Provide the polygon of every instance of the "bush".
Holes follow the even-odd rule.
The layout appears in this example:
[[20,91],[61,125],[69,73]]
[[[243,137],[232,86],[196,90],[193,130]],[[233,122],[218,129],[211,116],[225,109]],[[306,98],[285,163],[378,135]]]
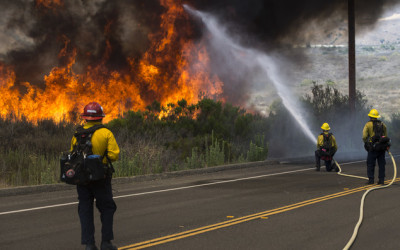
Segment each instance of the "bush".
[[400,113],[394,113],[396,114],[392,114],[390,123],[386,123],[388,131],[388,136],[391,140],[391,149],[394,150],[399,150],[400,148]]
[[205,155],[205,159],[207,167],[221,165],[225,163],[224,144],[223,142],[219,142],[217,138],[214,138],[214,134],[212,132],[211,141],[211,145],[208,145],[208,139],[206,136],[205,141],[206,148]]
[[68,123],[64,122],[56,123],[50,120],[46,120],[38,121],[36,125],[23,118],[17,122],[12,116],[5,118],[0,118],[0,138],[4,143],[0,144],[0,163],[1,167],[0,178],[0,185],[5,186],[37,185],[57,182],[59,178],[59,157],[61,152],[69,149],[71,140],[75,127],[72,123]]
[[349,96],[341,93],[334,87],[314,84],[311,90],[312,95],[307,95],[303,98],[303,102],[311,111],[315,117],[313,121],[314,131],[321,131],[320,126],[325,122],[329,123],[332,131],[337,139],[338,147],[344,151],[363,151],[363,144],[361,138],[363,128],[365,124],[369,119],[367,115],[371,107],[368,105],[364,95],[360,92],[356,90],[355,103],[355,110],[353,114],[349,107]]
[[[129,176],[173,171],[188,168],[196,168],[245,161],[248,150],[252,156],[255,149],[254,144],[259,148],[259,144],[250,142],[258,134],[267,134],[269,119],[258,114],[251,114],[240,108],[230,104],[203,98],[198,104],[190,105],[183,99],[174,104],[169,104],[165,107],[156,101],[149,105],[142,111],[128,111],[118,118],[111,121],[106,125],[114,134],[121,150],[120,159],[114,163],[115,177]],[[59,157],[61,152],[69,150],[71,140],[77,124],[63,122],[57,123],[50,120],[39,121],[36,125],[23,118],[17,121],[12,117],[0,119],[0,136],[4,144],[0,144],[1,166],[0,184],[4,186],[15,185],[32,185],[59,182]],[[254,159],[262,156],[257,155],[248,159]],[[263,158],[268,151],[263,151]]]
[[264,137],[264,135],[259,135],[255,137],[257,138],[256,139],[254,144],[251,140],[249,150],[247,153],[247,161],[251,162],[254,161],[261,161],[266,160],[268,153],[268,147],[265,142]]
[[202,168],[206,165],[206,160],[205,162],[204,156],[197,147],[193,147],[191,156],[186,158],[185,167],[189,169]]

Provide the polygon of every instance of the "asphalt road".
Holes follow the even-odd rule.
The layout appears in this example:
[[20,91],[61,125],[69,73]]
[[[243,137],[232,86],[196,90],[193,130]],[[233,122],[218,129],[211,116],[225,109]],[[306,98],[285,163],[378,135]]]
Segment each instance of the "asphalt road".
[[[314,171],[313,164],[288,163],[269,165],[151,181],[113,185],[115,200],[118,207],[114,221],[115,244],[121,249],[147,248],[152,249],[322,249],[343,249],[350,238],[359,217],[360,201],[366,187],[363,179],[340,176],[334,172],[326,172],[324,168],[319,172]],[[0,197],[0,246],[1,250],[12,249],[85,249],[80,244],[80,227],[77,212],[77,196],[75,190],[64,190]],[[388,188],[374,191],[367,196],[364,211],[364,220],[352,249],[400,249],[399,231],[400,227],[400,184],[396,182]],[[365,161],[349,163],[340,163],[344,173],[366,177]],[[96,210],[96,238],[99,246],[101,224]],[[388,158],[387,165],[387,181],[393,177],[393,165]]]

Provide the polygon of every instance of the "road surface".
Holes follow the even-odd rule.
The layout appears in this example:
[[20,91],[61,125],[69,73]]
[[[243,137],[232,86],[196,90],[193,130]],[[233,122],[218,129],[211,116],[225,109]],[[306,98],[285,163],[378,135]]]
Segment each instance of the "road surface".
[[[114,225],[115,243],[120,249],[234,249],[325,249],[343,249],[350,238],[359,216],[360,200],[366,188],[365,184],[366,180],[340,176],[334,172],[326,172],[323,167],[320,172],[316,172],[311,163],[281,163],[255,167],[178,177],[166,179],[113,185],[115,200],[118,208],[115,217]],[[80,227],[77,212],[77,196],[75,190],[62,190],[0,197],[0,245],[2,250],[15,249],[85,249],[80,244]],[[400,182],[395,182],[391,187],[371,192],[366,199],[363,223],[352,249],[400,249],[399,233],[400,229]],[[342,172],[365,177],[366,173],[365,161],[341,162]],[[99,245],[101,226],[97,210],[95,216],[97,245]],[[387,181],[393,177],[393,163],[387,159]]]

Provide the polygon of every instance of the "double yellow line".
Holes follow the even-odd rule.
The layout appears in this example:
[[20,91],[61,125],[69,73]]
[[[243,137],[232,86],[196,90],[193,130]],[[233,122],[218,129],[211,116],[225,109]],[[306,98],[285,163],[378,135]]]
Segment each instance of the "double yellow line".
[[[367,186],[364,186],[321,197],[316,198],[285,206],[249,215],[214,224],[186,231],[179,233],[157,238],[150,240],[137,243],[119,248],[119,250],[134,249],[141,249],[153,246],[162,244],[180,239],[189,237],[211,231],[249,221],[272,215],[281,213],[309,205],[328,200],[351,194],[369,189],[374,187],[377,185],[371,185]],[[400,177],[395,180],[400,182]]]

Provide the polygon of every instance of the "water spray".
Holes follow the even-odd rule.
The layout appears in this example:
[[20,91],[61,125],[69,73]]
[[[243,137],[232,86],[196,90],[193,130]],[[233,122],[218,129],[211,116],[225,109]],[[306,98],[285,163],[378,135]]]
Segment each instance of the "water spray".
[[[316,139],[304,119],[305,115],[300,108],[300,104],[296,100],[289,88],[284,85],[275,62],[272,57],[261,51],[244,47],[235,42],[226,32],[222,25],[220,25],[214,17],[206,13],[195,10],[184,4],[184,8],[191,14],[202,20],[202,21],[210,34],[210,42],[225,52],[234,56],[237,62],[243,64],[243,68],[248,67],[261,70],[265,78],[269,78],[272,82],[285,107],[302,128],[306,136],[315,144]],[[353,243],[357,235],[360,226],[362,222],[364,202],[366,195],[371,191],[388,187],[395,181],[397,173],[396,165],[392,154],[389,152],[393,162],[394,170],[394,176],[391,182],[384,186],[375,186],[365,192],[362,198],[360,208],[360,216],[353,233],[352,237],[344,248],[344,250],[348,250]],[[368,178],[353,175],[343,174],[339,164],[335,161],[334,161],[339,169],[338,175],[366,179]]]
[[235,42],[233,38],[229,36],[224,28],[213,16],[194,9],[184,4],[184,8],[192,15],[202,20],[208,32],[211,34],[210,39],[211,44],[215,45],[219,50],[234,56],[237,63],[243,64],[243,68],[260,69],[265,79],[269,78],[272,82],[285,107],[301,127],[307,137],[312,143],[316,143],[316,138],[311,131],[304,118],[306,115],[303,110],[300,109],[301,105],[296,100],[289,88],[284,85],[277,68],[276,63],[271,56],[268,56],[265,52],[244,47]]
[[271,58],[264,54],[260,54],[257,59],[264,70],[269,73],[269,77],[270,77],[283,103],[286,108],[299,124],[309,139],[315,144],[316,138],[311,131],[306,122],[304,118],[305,116],[298,107],[300,106],[295,102],[295,98],[292,94],[290,90],[282,83],[277,70],[276,66],[273,62]]

